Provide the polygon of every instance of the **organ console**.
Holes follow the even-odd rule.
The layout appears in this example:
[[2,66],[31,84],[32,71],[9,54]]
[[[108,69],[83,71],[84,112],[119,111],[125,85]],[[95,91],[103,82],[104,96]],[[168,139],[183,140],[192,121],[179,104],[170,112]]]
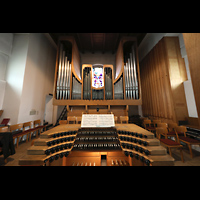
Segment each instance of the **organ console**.
[[160,145],[160,141],[154,137],[154,134],[134,124],[116,124],[115,127],[107,128],[81,128],[81,124],[62,124],[47,131],[41,134],[39,138],[35,140],[34,145],[27,149],[27,154],[19,160],[19,165],[37,165],[50,166],[54,165],[59,166],[101,166],[101,157],[102,155],[106,156],[106,160],[107,166],[169,166],[174,165],[174,159],[168,155],[166,149]]

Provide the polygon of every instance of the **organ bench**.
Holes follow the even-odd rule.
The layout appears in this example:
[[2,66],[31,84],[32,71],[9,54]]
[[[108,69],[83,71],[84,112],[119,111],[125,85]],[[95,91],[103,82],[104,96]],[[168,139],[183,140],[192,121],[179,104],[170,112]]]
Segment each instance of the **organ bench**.
[[115,124],[115,127],[109,128],[81,128],[81,124],[62,124],[41,134],[39,138],[35,140],[34,145],[27,149],[27,155],[23,156],[19,161],[19,165],[28,166],[101,166],[101,157],[106,155],[107,166],[174,166],[174,158],[168,155],[166,149],[160,145],[160,141],[154,137],[154,134],[134,124]]

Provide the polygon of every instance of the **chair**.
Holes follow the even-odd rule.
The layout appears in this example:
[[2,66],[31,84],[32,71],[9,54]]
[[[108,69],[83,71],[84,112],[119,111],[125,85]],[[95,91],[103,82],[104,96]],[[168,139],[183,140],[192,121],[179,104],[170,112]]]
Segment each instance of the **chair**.
[[3,126],[5,127],[0,127],[0,132],[8,132],[8,126]]
[[118,121],[118,117],[116,116],[114,116],[114,120],[116,124]]
[[153,120],[152,123],[154,126],[155,127],[157,127],[157,124],[162,122],[160,121],[162,120]]
[[168,148],[170,156],[172,156],[171,149],[172,148],[178,148],[180,149],[181,159],[183,163],[184,161],[183,155],[182,151],[182,148],[183,146],[177,142],[176,142],[172,140],[168,139],[165,136],[165,139],[160,139],[160,135],[164,135],[168,132],[167,128],[159,127],[157,128],[156,129],[156,134],[160,141],[164,146]]
[[143,123],[145,129],[152,132],[155,132],[156,130],[154,126],[151,122],[151,120],[144,120]]
[[32,121],[30,121],[28,122],[23,123],[23,132],[26,133],[27,133],[26,143],[27,142],[29,141],[27,140],[31,140],[31,133],[35,130],[31,128],[32,126]]
[[161,127],[166,128],[168,127],[168,124],[166,123],[157,123],[157,127]]
[[22,130],[23,128],[23,123],[21,123],[19,124],[11,125],[10,128],[10,132],[12,132],[13,136],[13,142],[17,137],[16,149],[18,147],[19,141],[20,136],[22,140],[22,137],[23,139],[24,134]]
[[129,117],[127,116],[120,116],[120,123],[122,124],[124,122],[128,124]]
[[161,139],[161,135],[165,137],[166,140],[167,138],[168,129],[165,127],[158,127],[154,129],[156,129],[156,137],[159,139]]
[[167,133],[168,137],[174,137],[177,142],[177,140],[175,130],[176,127],[178,126],[177,123],[168,123],[168,135]]
[[61,120],[60,119],[59,124],[67,124],[67,120]]
[[189,150],[190,152],[191,158],[193,158],[193,154],[192,150],[191,145],[200,145],[200,141],[186,136],[187,128],[184,126],[178,126],[175,128],[176,132],[177,139],[179,143],[182,142],[188,145]]
[[162,135],[166,138],[164,139],[168,139],[168,137],[174,137],[176,142],[177,140],[176,139],[176,135],[175,131],[170,131],[169,133],[169,130],[167,126],[168,126],[167,123],[159,123],[157,124],[158,128],[161,127],[163,128],[163,133],[160,134]]
[[41,125],[41,120],[36,120],[32,123],[34,124],[34,128],[36,131],[36,139],[38,137],[39,131],[39,130],[43,131],[42,130],[44,131],[44,128],[46,132],[46,125]]
[[175,128],[178,126],[177,123],[168,123],[168,128],[169,132],[174,131],[175,133]]
[[73,125],[74,124],[76,123],[76,117],[74,116],[68,116],[67,119],[69,125],[71,121]]
[[81,116],[77,116],[76,119],[76,124],[81,124],[82,118]]

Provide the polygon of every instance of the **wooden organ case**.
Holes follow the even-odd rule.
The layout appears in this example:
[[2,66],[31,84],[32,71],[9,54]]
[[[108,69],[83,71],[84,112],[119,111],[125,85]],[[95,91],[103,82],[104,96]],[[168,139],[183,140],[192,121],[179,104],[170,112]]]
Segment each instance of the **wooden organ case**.
[[[71,112],[71,110],[79,110],[79,116],[83,113],[92,113],[98,106],[100,113],[108,113],[112,112],[117,116],[127,116],[128,114],[129,105],[141,105],[142,103],[140,77],[137,44],[136,37],[124,37],[120,40],[116,55],[116,59],[115,66],[109,64],[102,64],[94,63],[81,65],[81,57],[75,40],[73,37],[65,36],[61,36],[58,41],[57,53],[54,84],[53,99],[53,105],[63,105],[67,106],[67,116],[71,116],[78,115]],[[94,81],[101,81],[102,85],[94,86]],[[99,77],[93,78],[94,73]],[[102,78],[100,75],[102,72]]]
[[[116,116],[124,115],[128,115],[128,105],[142,105],[139,68],[136,39],[131,37],[121,38],[116,55],[116,66],[99,64],[84,64],[81,66],[79,50],[73,37],[59,37],[55,73],[53,100],[53,105],[63,105],[67,106],[67,116],[74,115],[70,110],[76,110],[76,115],[82,116],[82,112],[89,114],[107,114],[111,112]],[[34,145],[27,149],[27,155],[23,157],[19,160],[19,165],[72,166],[101,166],[101,157],[106,155],[106,162],[107,166],[147,166],[170,165],[174,165],[174,159],[168,155],[166,149],[160,145],[160,141],[154,137],[154,134],[134,124],[120,124],[116,123],[114,128],[81,128],[81,124],[63,124],[55,127],[41,134],[39,138],[35,140]]]

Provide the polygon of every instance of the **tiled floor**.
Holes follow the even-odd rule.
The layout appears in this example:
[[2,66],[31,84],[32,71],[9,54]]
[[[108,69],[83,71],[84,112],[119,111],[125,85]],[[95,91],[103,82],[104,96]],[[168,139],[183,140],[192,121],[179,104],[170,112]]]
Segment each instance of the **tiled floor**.
[[[192,159],[190,156],[189,151],[187,147],[184,147],[183,152],[184,160],[184,164],[181,160],[180,154],[180,150],[178,149],[172,149],[172,156],[174,157],[175,161],[175,166],[200,166],[200,152],[193,150],[193,154],[194,156]],[[19,166],[18,164],[18,160],[22,157],[27,154],[27,148],[31,146],[31,142],[33,141],[29,141],[28,143],[24,142],[20,144],[19,144],[18,148],[14,149],[16,150],[16,153],[15,154],[10,156],[7,158],[8,162],[9,163],[5,164],[3,159],[3,155],[0,156],[0,166]],[[103,160],[102,163],[103,166],[107,165],[106,164],[106,160]]]

